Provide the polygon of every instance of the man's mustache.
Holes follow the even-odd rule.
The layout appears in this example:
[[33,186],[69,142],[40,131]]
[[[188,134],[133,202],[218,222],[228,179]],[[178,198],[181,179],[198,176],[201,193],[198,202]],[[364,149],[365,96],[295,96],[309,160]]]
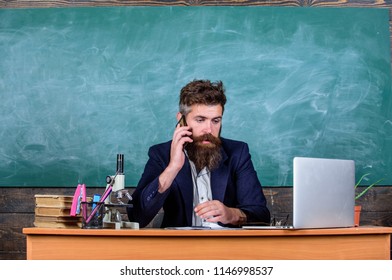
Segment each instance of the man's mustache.
[[220,138],[216,137],[209,133],[210,134],[206,134],[199,136],[194,136],[193,139],[194,142],[199,142],[208,141],[214,144],[220,144],[221,142]]

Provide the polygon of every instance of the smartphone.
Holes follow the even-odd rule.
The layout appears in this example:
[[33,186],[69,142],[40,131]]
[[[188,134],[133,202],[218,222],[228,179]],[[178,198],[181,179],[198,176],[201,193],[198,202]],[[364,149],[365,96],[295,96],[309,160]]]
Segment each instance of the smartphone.
[[[183,126],[187,126],[186,120],[184,115],[182,115],[178,122],[177,121],[176,128],[179,123],[181,127]],[[183,148],[185,148],[188,143],[187,142],[185,143],[184,144]]]
[[179,124],[181,125],[179,126],[187,126],[186,119],[185,121],[185,117],[183,114],[180,119],[177,123],[176,126]]

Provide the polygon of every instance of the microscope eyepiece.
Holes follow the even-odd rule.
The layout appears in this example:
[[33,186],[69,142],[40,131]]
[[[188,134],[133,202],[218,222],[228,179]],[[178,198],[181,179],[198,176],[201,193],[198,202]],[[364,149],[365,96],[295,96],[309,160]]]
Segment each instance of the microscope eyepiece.
[[124,154],[117,154],[117,174],[123,174],[124,172]]

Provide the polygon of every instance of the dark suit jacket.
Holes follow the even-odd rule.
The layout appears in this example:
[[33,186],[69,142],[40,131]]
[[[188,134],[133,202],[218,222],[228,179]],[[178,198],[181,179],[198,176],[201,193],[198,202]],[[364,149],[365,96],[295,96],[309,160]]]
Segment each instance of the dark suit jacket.
[[[189,161],[187,160],[170,187],[167,191],[161,194],[158,191],[158,177],[168,165],[170,158],[171,141],[160,144],[151,147],[148,152],[149,158],[141,178],[136,189],[132,195],[133,199],[133,208],[128,208],[127,210],[130,221],[139,222],[140,227],[145,227],[155,216],[161,208],[165,211],[161,227],[178,226],[191,226],[192,222],[193,204],[193,186]],[[211,187],[213,200],[219,200],[229,207],[235,207],[241,209],[247,216],[248,222],[270,222],[270,213],[266,205],[266,201],[262,188],[251,160],[247,143],[222,138],[222,160],[219,167],[211,171]]]

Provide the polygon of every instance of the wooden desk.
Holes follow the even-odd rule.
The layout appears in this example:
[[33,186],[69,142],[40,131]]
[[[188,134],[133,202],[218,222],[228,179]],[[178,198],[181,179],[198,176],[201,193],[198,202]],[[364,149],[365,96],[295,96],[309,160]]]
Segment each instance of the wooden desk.
[[392,232],[392,227],[354,227],[356,228],[289,230],[186,230],[146,229],[135,230],[129,229],[116,230],[112,229],[61,229],[39,228],[24,228],[23,233],[27,235],[27,259],[52,259],[61,260],[68,259],[75,260],[88,259],[143,260],[156,259],[160,260],[193,259],[199,260],[208,259],[252,260],[261,259],[277,260],[292,259],[308,260],[313,259],[379,259],[390,260],[390,239]]

